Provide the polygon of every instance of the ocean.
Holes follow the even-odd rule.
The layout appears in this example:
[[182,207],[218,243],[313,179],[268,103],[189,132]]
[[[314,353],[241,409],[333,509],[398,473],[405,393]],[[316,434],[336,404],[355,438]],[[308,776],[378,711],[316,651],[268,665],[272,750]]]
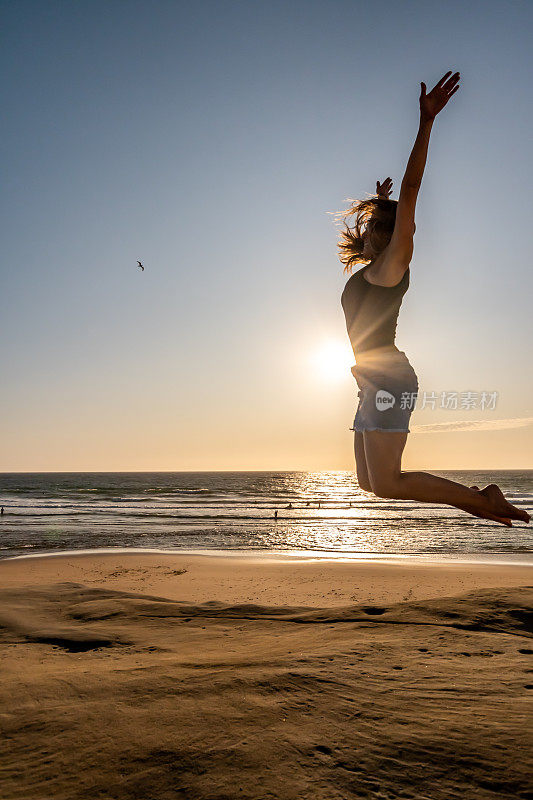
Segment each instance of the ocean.
[[[316,472],[8,473],[0,474],[0,504],[5,509],[0,519],[0,558],[53,552],[119,548],[202,551],[265,551],[328,554],[334,557],[380,556],[485,557],[500,560],[533,561],[533,527],[517,523],[513,529],[475,518],[447,506],[376,498],[359,490],[351,471]],[[509,501],[533,513],[533,470],[529,471],[461,472],[434,472],[445,477],[471,485],[499,484]]]

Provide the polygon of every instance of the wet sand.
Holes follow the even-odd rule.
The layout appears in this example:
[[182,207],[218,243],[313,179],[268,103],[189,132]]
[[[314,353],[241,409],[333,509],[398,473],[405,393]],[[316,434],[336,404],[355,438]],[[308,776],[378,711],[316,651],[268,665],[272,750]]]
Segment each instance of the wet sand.
[[262,799],[428,798],[527,798],[533,796],[530,725],[533,689],[533,568],[513,565],[292,561],[137,553],[0,561],[0,780],[2,800],[40,798],[189,798],[193,800]]

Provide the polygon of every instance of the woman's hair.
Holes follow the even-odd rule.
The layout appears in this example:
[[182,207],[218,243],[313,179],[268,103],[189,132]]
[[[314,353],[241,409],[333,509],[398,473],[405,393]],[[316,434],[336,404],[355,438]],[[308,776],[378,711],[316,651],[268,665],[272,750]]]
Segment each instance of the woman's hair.
[[[338,245],[340,261],[344,264],[344,272],[351,273],[353,266],[359,263],[368,264],[369,258],[363,256],[364,243],[362,235],[368,229],[370,249],[376,255],[383,251],[390,241],[394,228],[398,202],[395,200],[374,196],[364,200],[349,200],[352,204],[346,212],[338,212],[337,216],[342,220],[344,227],[340,234]],[[355,217],[351,226],[348,221],[350,217]]]

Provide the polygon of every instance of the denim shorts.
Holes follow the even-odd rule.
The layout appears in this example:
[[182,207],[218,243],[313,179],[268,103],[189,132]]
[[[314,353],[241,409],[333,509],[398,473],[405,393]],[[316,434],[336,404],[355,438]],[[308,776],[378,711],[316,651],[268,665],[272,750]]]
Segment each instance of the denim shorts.
[[359,402],[351,430],[358,432],[370,431],[409,432],[409,420],[415,405],[418,391],[418,380],[415,372],[402,350],[391,356],[382,357],[369,363],[360,362],[351,369],[359,388],[358,396]]

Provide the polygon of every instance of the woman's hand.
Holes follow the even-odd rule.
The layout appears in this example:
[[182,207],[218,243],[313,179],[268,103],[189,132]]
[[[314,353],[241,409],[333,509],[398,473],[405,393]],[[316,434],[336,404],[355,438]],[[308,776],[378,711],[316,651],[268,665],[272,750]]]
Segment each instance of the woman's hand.
[[392,193],[392,181],[389,176],[381,185],[379,181],[377,181],[376,186],[376,192],[378,196],[383,198],[388,199],[390,194]]
[[433,120],[436,116],[444,107],[452,95],[458,90],[459,86],[460,73],[456,72],[451,78],[451,71],[448,71],[438,82],[428,95],[426,92],[426,87],[425,83],[421,82],[420,108],[421,118],[424,120]]

